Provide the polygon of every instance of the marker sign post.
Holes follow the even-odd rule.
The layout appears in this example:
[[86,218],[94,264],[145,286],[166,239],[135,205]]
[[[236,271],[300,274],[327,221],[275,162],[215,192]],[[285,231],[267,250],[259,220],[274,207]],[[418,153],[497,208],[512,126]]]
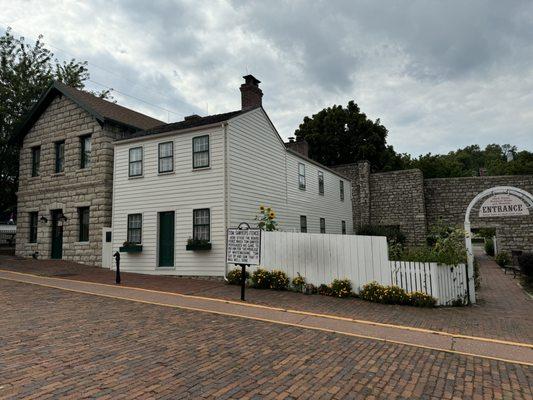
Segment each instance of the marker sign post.
[[251,229],[247,223],[241,223],[238,228],[228,228],[227,235],[226,263],[229,263],[241,266],[241,301],[245,300],[246,266],[255,265],[260,265],[261,241],[261,229]]

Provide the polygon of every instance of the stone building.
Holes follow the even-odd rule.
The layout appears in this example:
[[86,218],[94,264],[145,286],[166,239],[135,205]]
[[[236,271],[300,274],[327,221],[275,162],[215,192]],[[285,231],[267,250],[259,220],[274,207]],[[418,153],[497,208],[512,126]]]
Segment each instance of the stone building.
[[134,132],[155,127],[163,122],[55,81],[34,107],[18,132],[18,138],[21,146],[20,157],[16,251],[18,256],[45,258],[62,258],[94,265],[100,265],[102,241],[102,228],[111,226],[113,163],[113,141]]
[[[406,235],[408,243],[412,245],[419,245],[423,244],[432,226],[441,220],[449,224],[462,227],[468,205],[477,194],[495,186],[513,186],[533,194],[533,175],[495,176],[424,179],[422,172],[417,169],[379,173],[371,173],[368,161],[356,164],[342,165],[333,168],[352,180],[352,196],[354,215],[354,227],[360,227],[364,225],[379,225],[398,226]],[[533,251],[533,215],[517,217],[483,218],[478,217],[479,202],[470,215],[472,228],[495,228],[500,250],[514,250]]]

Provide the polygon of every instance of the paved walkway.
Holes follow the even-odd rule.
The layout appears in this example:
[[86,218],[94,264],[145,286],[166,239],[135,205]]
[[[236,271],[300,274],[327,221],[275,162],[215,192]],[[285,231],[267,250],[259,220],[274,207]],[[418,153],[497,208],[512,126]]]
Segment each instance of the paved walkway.
[[[402,400],[407,399],[446,400],[533,399],[533,367],[529,366],[316,330],[229,316],[86,294],[0,279],[0,399],[223,399],[373,399]],[[72,281],[53,279],[63,285],[75,285]],[[132,289],[121,289],[122,294],[131,294]],[[101,286],[82,283],[89,287]]]
[[372,323],[371,322],[283,309],[231,301],[121,286],[39,276],[9,271],[0,271],[0,279],[32,284],[88,294],[191,310],[249,319],[316,330],[338,333],[345,335],[390,342],[466,355],[470,355],[533,366],[533,344],[529,345],[511,342],[442,333],[416,328]]
[[[464,307],[425,309],[403,306],[382,305],[355,299],[338,299],[316,295],[308,296],[298,293],[251,289],[247,290],[247,303],[273,307],[382,323],[407,326],[464,335],[498,339],[529,344],[533,344],[533,302],[510,275],[505,275],[493,261],[484,256],[480,256],[482,282],[481,289],[477,292],[478,304],[471,307]],[[220,281],[143,275],[130,273],[122,273],[123,286],[134,287],[227,300],[239,300],[239,287],[224,284]],[[53,277],[99,283],[114,284],[114,271],[62,261],[45,260],[41,261],[5,257],[0,259],[0,269],[9,270]]]

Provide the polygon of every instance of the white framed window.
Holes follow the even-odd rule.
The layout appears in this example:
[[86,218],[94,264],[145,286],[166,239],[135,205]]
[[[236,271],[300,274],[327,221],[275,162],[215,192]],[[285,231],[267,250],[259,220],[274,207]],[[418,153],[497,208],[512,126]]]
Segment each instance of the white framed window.
[[341,228],[342,234],[346,234],[346,223],[343,219],[341,222]]
[[193,137],[193,169],[209,167],[210,163],[209,150],[209,135],[203,135],[205,136]]
[[205,240],[210,241],[210,209],[193,209],[193,239],[198,240]]
[[302,215],[300,217],[300,229],[301,233],[307,233],[307,220],[306,216]]
[[340,200],[343,201],[344,201],[345,197],[344,192],[344,181],[342,180],[340,180]]
[[138,244],[142,243],[142,214],[129,214],[127,218],[128,218],[127,223],[127,242]]
[[305,166],[303,163],[299,163],[298,166],[298,177],[299,189],[304,190],[306,189],[306,181],[305,170]]
[[132,177],[137,176],[141,176],[143,172],[143,147],[136,147],[129,149],[129,176]]
[[158,148],[158,172],[161,173],[172,172],[174,167],[173,156],[173,142],[165,142],[163,143],[159,143]]
[[320,233],[321,233],[325,234],[326,232],[326,225],[325,218],[320,218]]
[[318,171],[318,183],[319,193],[320,195],[324,195],[324,175],[322,171]]

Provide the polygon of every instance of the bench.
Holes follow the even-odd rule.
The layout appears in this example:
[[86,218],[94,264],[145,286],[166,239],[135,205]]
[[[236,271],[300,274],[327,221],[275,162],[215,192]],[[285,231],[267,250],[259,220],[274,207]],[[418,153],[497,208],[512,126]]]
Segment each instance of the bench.
[[512,272],[513,274],[513,278],[516,278],[516,275],[521,273],[521,271],[519,267],[514,265],[509,265],[500,267],[504,269],[504,272],[506,275],[508,270]]

